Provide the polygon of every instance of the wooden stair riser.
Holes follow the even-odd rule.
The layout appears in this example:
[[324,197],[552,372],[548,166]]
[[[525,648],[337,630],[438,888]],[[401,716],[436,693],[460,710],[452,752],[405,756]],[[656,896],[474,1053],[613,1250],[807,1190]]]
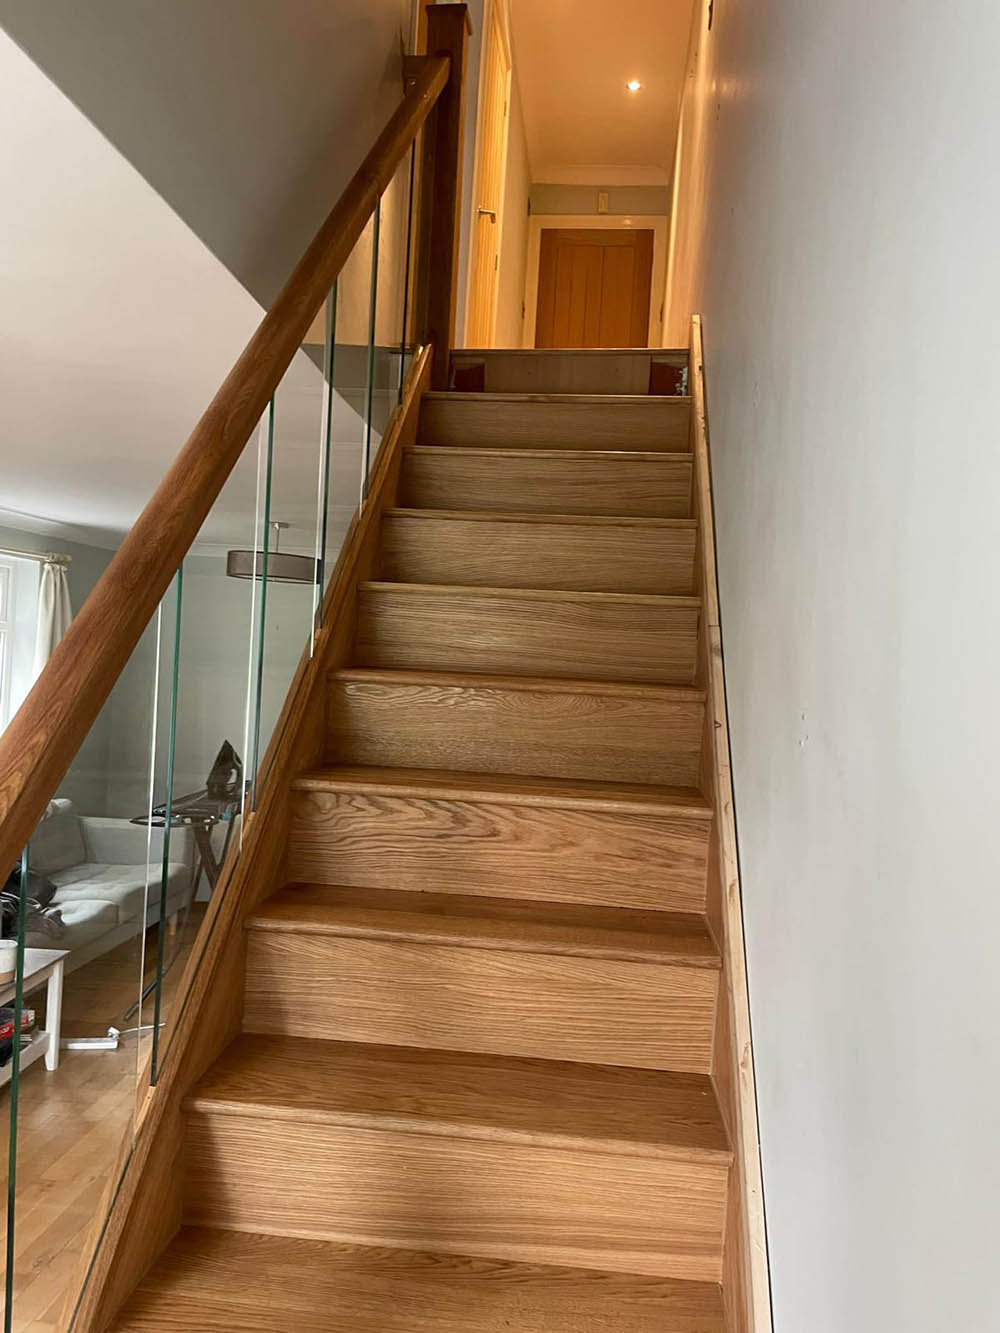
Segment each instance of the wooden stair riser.
[[704,911],[710,823],[691,818],[498,803],[480,800],[440,799],[339,791],[292,792],[288,852],[290,880],[400,890],[427,890],[607,906],[695,912]]
[[696,528],[691,520],[657,521],[587,517],[543,520],[536,517],[452,516],[435,511],[395,511],[382,521],[381,578],[397,582],[657,594],[692,594]]
[[578,679],[689,684],[695,671],[698,602],[691,598],[639,598],[606,594],[527,593],[508,590],[471,590],[428,585],[362,584],[359,600],[356,658],[360,666],[460,671]]
[[377,766],[433,768],[473,772],[694,786],[698,783],[704,713],[702,696],[671,690],[621,693],[549,688],[523,689],[489,683],[410,682],[405,676],[367,680],[345,673],[331,680],[328,715],[328,757],[331,762]]
[[499,1259],[710,1281],[719,1281],[727,1168],[702,1162],[655,1160],[515,1144],[324,1125],[279,1123],[266,1117],[190,1113],[185,1144],[187,1221],[194,1224],[385,1246],[494,1257]]
[[662,451],[666,452],[687,451],[690,446],[690,398],[619,397],[607,400],[585,396],[519,396],[453,393],[425,395],[421,407],[418,442],[425,445],[494,448],[521,448]]
[[701,1073],[709,1071],[718,984],[716,968],[628,962],[618,960],[426,944],[408,940],[250,930],[244,1022],[247,1031],[527,1057]]
[[483,349],[464,349],[452,353],[452,374],[478,370],[482,377],[482,391],[487,393],[534,394],[575,394],[642,395],[649,393],[651,362],[677,370],[688,366],[689,356],[687,349],[640,350],[574,349],[545,350]]
[[557,452],[520,451],[497,452],[443,448],[416,448],[404,453],[399,504],[415,508],[567,515],[640,516],[683,519],[691,515],[692,465],[689,454],[616,453],[564,454]]

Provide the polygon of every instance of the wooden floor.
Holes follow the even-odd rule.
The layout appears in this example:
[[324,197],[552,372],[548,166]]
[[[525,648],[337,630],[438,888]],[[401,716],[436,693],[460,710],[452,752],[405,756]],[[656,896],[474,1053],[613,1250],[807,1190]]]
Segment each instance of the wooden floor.
[[[124,1036],[116,1051],[62,1051],[59,1069],[50,1074],[40,1061],[24,1073],[18,1105],[18,1142],[12,1325],[14,1333],[63,1333],[60,1321],[67,1290],[77,1278],[81,1252],[103,1201],[135,1103],[137,1081],[149,1055],[149,1035],[140,1043],[135,1036]],[[102,1036],[110,1025],[122,1026],[122,1015],[138,997],[138,945],[130,941],[68,976],[64,988],[63,1036]],[[167,975],[164,987],[165,1019],[203,912],[198,906],[178,943],[181,951]],[[0,1094],[0,1148],[5,1205],[8,1177],[8,1152],[11,1100],[9,1087]],[[147,932],[147,968],[155,963],[156,929]],[[27,998],[41,1018],[44,991]],[[152,1003],[147,1003],[143,1021],[152,1021]],[[6,1239],[7,1221],[5,1206],[1,1231]]]

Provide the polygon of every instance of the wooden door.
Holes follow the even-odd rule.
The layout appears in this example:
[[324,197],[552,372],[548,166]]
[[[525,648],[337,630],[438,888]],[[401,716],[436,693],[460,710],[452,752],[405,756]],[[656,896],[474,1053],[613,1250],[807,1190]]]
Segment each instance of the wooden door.
[[535,347],[644,347],[648,345],[648,334],[654,233],[650,230],[543,229],[541,239]]
[[479,117],[472,237],[472,263],[466,324],[466,345],[473,348],[493,346],[507,143],[510,61],[498,6],[494,0],[490,14],[483,57],[484,69]]

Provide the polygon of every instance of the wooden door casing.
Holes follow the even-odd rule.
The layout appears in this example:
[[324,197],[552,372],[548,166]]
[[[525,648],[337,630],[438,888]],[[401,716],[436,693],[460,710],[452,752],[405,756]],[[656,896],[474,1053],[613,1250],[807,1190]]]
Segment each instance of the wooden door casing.
[[649,307],[651,289],[654,231],[623,229],[543,229],[541,235],[535,347],[643,347],[648,345]]
[[484,64],[483,89],[481,98],[472,224],[473,252],[466,331],[466,345],[475,348],[492,346],[496,311],[508,126],[510,61],[498,6],[495,2],[491,7],[483,54]]

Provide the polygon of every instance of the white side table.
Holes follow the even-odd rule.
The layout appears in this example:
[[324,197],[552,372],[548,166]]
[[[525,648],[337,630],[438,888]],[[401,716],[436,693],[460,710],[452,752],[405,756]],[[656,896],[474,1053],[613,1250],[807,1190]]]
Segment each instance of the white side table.
[[[64,962],[68,951],[33,948],[25,948],[24,953],[24,976],[23,993],[25,997],[47,983],[46,1027],[36,1033],[32,1041],[21,1048],[20,1067],[21,1072],[44,1056],[47,1070],[54,1071],[59,1064],[60,1034]],[[12,981],[0,987],[0,1006],[12,1004],[16,993],[16,983]],[[11,1081],[13,1059],[0,1070],[0,1089]]]

